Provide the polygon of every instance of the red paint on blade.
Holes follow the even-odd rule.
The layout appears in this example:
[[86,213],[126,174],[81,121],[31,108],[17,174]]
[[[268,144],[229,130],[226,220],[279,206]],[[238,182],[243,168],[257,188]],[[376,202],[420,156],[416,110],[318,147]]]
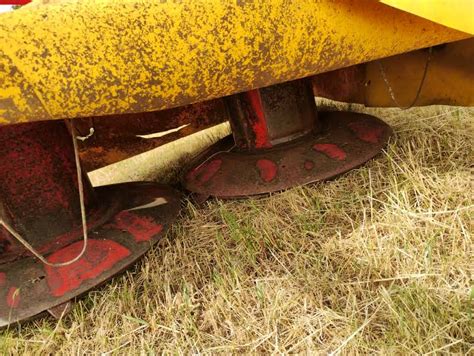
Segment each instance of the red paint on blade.
[[370,143],[376,144],[380,142],[380,138],[384,132],[384,128],[381,126],[376,126],[368,124],[362,121],[360,122],[353,122],[348,125],[350,128],[356,135],[360,140]]
[[267,125],[259,92],[258,90],[252,90],[246,93],[250,102],[252,109],[255,114],[255,120],[252,124],[252,128],[255,135],[255,148],[267,148],[272,146],[270,142]]
[[[62,247],[70,244],[78,240],[82,239],[83,233],[82,226],[78,225],[69,231],[63,234],[56,237],[52,240],[40,247],[38,247],[38,251],[42,254],[47,254],[54,251],[59,247]],[[95,229],[100,227],[99,220],[99,214],[103,213],[103,211],[95,211],[87,217],[87,223],[88,231]]]
[[131,234],[136,242],[145,242],[149,241],[163,230],[163,225],[156,223],[152,218],[143,216],[139,216],[135,214],[128,211],[122,211],[116,216],[114,221],[113,226],[121,230],[126,231]]
[[222,159],[217,159],[210,162],[205,163],[192,170],[188,175],[188,179],[192,181],[195,180],[198,184],[203,184],[207,182],[219,171],[222,164]]
[[[45,266],[45,270],[47,275],[47,283],[53,296],[59,297],[80,287],[84,282],[98,277],[103,273],[109,270],[118,262],[130,255],[130,251],[123,246],[112,240],[96,240],[90,239],[85,253],[79,260],[69,265],[60,267]],[[63,263],[72,260],[81,252],[83,245],[81,240],[70,245],[55,252],[48,257],[49,263]]]
[[278,169],[276,164],[272,161],[267,159],[261,159],[257,161],[257,166],[259,170],[261,179],[266,182],[270,182],[276,178],[277,172]]
[[346,154],[344,150],[343,150],[338,146],[334,144],[330,144],[326,143],[327,144],[314,144],[313,149],[324,154],[328,157],[335,160],[342,161],[346,159]]

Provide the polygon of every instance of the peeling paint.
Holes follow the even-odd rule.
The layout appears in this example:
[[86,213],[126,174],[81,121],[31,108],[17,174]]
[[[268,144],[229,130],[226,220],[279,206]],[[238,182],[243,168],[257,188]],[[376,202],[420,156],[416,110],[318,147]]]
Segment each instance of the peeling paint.
[[327,71],[432,45],[461,39],[469,36],[370,0],[313,1],[259,0],[251,1],[203,0],[158,1],[112,0],[84,0],[80,1],[60,1],[44,5],[26,6],[14,12],[2,14],[0,28],[0,124],[37,120],[82,117],[159,110],[201,101]]

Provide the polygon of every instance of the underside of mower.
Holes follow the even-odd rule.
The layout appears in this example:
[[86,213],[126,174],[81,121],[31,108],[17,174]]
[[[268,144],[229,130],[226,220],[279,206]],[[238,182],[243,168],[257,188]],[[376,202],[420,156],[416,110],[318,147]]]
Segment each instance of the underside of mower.
[[[406,108],[421,105],[441,104],[471,106],[474,102],[473,42],[470,24],[444,17],[429,17],[422,8],[398,9],[376,1],[314,1],[290,2],[277,0],[249,2],[207,1],[156,2],[112,1],[58,1],[38,1],[0,16],[0,275],[0,328],[48,312],[56,316],[67,310],[70,301],[121,272],[143,256],[178,218],[183,196],[190,194],[201,200],[209,198],[247,198],[333,178],[367,162],[381,152],[393,133],[391,127],[376,117],[350,112],[318,110],[314,96],[371,106]],[[88,173],[229,120],[232,133],[200,153],[184,166],[179,189],[151,182],[138,182],[92,187]]]

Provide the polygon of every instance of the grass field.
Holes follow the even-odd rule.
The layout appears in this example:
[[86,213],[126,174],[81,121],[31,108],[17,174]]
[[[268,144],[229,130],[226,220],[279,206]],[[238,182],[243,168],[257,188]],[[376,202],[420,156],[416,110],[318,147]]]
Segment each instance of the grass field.
[[[161,243],[130,271],[75,304],[72,312],[59,321],[46,317],[0,333],[0,353],[129,354],[158,352],[181,353],[271,353],[288,352],[414,354],[449,353],[474,354],[474,313],[473,174],[474,110],[465,108],[433,107],[403,111],[392,109],[365,110],[352,105],[351,110],[373,113],[392,125],[396,134],[384,152],[366,165],[332,181],[294,189],[268,197],[238,201],[211,200],[200,208],[188,203],[178,223]],[[155,170],[126,169],[131,161],[118,166],[122,168],[95,174],[95,182],[159,176]],[[181,147],[187,152],[178,155],[179,145],[174,145],[151,154],[161,158],[166,150],[173,151],[180,163],[191,153],[189,144]],[[160,176],[167,181],[176,171],[176,166],[166,164]]]

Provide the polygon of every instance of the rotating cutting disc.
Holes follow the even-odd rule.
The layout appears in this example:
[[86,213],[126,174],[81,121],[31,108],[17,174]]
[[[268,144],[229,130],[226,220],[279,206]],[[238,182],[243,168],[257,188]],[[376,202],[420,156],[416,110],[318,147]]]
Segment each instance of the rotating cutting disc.
[[363,114],[343,112],[318,112],[322,130],[316,134],[310,134],[298,139],[266,149],[251,151],[235,149],[231,135],[220,141],[195,159],[183,179],[184,186],[189,190],[198,194],[223,198],[243,197],[279,191],[292,187],[332,178],[361,165],[379,153],[387,142],[392,132],[391,128],[378,118]]

